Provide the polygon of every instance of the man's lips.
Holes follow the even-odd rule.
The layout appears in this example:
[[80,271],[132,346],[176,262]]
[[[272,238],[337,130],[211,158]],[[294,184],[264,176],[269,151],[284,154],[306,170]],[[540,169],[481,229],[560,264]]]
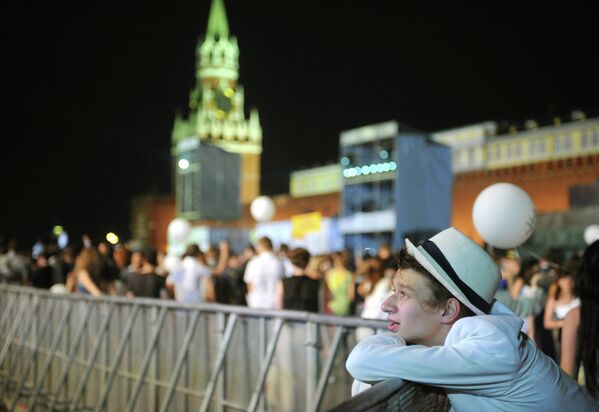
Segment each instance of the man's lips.
[[388,320],[388,330],[392,332],[396,332],[399,328],[400,324],[391,320]]

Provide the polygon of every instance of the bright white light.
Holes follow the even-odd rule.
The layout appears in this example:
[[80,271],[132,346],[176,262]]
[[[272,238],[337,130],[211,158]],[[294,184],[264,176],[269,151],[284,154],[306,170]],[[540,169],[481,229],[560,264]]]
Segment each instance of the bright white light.
[[62,232],[62,233],[58,235],[57,242],[60,249],[64,249],[68,244],[69,242],[69,238],[67,232]]
[[184,170],[188,168],[189,166],[189,161],[186,159],[180,159],[178,163],[179,168],[180,168]]
[[392,161],[390,162],[378,163],[374,163],[369,165],[365,165],[360,167],[348,168],[343,170],[343,176],[346,178],[352,178],[357,176],[374,174],[386,172],[393,171],[397,169],[397,164]]
[[110,243],[114,245],[118,243],[119,239],[117,235],[115,233],[111,232],[110,232],[106,234],[106,240]]

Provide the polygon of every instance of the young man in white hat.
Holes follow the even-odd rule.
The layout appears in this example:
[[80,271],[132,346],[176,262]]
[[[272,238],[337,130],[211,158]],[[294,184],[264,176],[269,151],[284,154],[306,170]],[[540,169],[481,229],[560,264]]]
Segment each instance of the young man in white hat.
[[393,280],[393,293],[381,306],[388,316],[390,334],[374,335],[360,342],[351,353],[346,362],[346,368],[357,381],[372,383],[394,377],[443,388],[447,394],[454,411],[473,411],[504,410],[515,411],[534,410],[553,411],[574,410],[578,411],[595,410],[597,406],[573,379],[566,374],[529,339],[520,330],[523,322],[501,303],[492,300],[502,276],[492,258],[472,240],[454,228],[448,228],[417,247],[406,239],[407,247],[400,252],[399,269]]

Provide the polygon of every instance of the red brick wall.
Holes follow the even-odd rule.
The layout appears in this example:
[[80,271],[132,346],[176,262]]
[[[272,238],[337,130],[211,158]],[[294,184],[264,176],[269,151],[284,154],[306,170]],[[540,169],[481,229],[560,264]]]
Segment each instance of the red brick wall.
[[569,210],[569,187],[587,184],[599,181],[599,154],[571,159],[567,159],[489,171],[482,171],[463,173],[454,176],[452,215],[452,225],[456,227],[482,244],[482,240],[476,231],[472,219],[472,209],[475,199],[482,190],[493,183],[506,182],[518,185],[530,195],[538,213]]

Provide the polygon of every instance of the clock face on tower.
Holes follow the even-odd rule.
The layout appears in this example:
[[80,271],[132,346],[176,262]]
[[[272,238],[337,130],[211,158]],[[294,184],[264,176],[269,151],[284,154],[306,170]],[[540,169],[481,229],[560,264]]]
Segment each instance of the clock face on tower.
[[233,106],[232,98],[234,95],[234,91],[230,88],[224,89],[226,90],[218,89],[215,92],[215,101],[217,109],[227,114],[230,112]]

